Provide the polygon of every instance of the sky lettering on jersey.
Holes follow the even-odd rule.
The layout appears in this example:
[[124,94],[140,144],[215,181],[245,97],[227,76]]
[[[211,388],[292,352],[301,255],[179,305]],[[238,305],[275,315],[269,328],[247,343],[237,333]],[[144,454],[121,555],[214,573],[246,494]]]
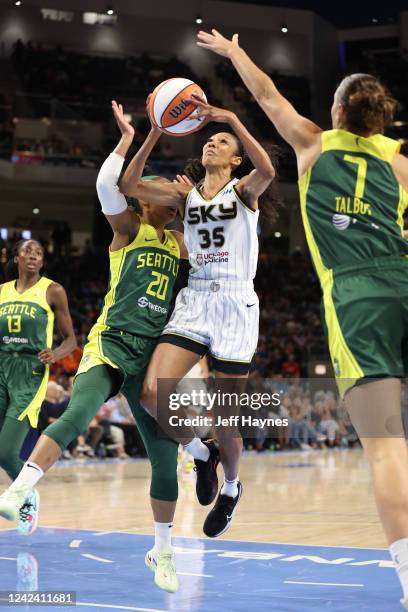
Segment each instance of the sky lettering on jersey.
[[229,206],[222,204],[218,205],[216,204],[196,206],[189,206],[187,212],[187,223],[194,225],[201,223],[205,223],[212,221],[234,219],[237,215],[237,204],[234,200]]
[[11,303],[0,307],[0,317],[8,315],[25,315],[33,319],[36,319],[37,308],[31,305],[18,303]]

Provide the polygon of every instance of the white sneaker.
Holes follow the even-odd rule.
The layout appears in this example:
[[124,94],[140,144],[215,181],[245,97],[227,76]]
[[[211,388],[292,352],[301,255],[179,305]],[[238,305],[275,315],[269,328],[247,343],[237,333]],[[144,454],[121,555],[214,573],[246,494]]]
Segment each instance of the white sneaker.
[[31,494],[30,489],[26,487],[14,487],[11,485],[0,497],[0,515],[10,521],[17,521],[19,518],[19,513],[20,509],[24,504],[26,500]]
[[177,591],[179,587],[179,584],[176,572],[175,559],[175,554],[172,547],[170,546],[158,551],[154,548],[147,552],[145,558],[145,565],[155,573],[155,584],[160,588],[168,592],[173,593]]
[[25,502],[19,511],[19,518],[18,531],[20,535],[28,536],[35,532],[38,525],[40,496],[39,493],[36,489],[33,489],[29,497],[26,498]]

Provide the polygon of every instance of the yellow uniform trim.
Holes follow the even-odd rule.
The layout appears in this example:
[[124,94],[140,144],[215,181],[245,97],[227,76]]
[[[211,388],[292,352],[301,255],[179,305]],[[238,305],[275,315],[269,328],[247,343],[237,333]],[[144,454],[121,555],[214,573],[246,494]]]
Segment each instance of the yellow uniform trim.
[[403,217],[404,213],[408,206],[408,194],[402,186],[403,185],[399,185],[399,192],[400,196],[398,208],[398,213],[397,222],[399,226],[401,231],[401,235],[404,235],[404,221]]
[[156,230],[152,225],[148,224],[140,217],[140,228],[134,240],[120,251],[116,251],[115,253],[123,251],[126,253],[141,247],[148,248],[158,248],[166,251],[171,255],[180,258],[180,246],[172,231],[168,230],[164,230],[164,242],[160,241]]
[[110,288],[105,297],[104,304],[99,320],[103,324],[105,325],[110,307],[114,304],[116,289],[120,279],[122,267],[125,259],[125,249],[121,249],[117,251],[110,251],[109,255],[110,259]]
[[105,325],[96,323],[90,333],[88,341],[85,346],[82,358],[77,371],[76,376],[86,372],[92,368],[99,365],[108,365],[113,368],[118,369],[117,365],[104,355],[101,339],[101,333],[107,328]]
[[53,312],[46,298],[47,289],[54,281],[45,277],[41,277],[36,284],[22,293],[17,292],[16,287],[16,280],[9,281],[3,284],[1,292],[1,301],[4,302],[8,301],[31,302],[37,304],[53,316]]
[[325,316],[325,320],[328,331],[328,339],[329,349],[332,361],[337,360],[341,374],[337,379],[339,390],[342,395],[354,384],[356,379],[364,377],[364,373],[347,344],[343,335],[337,316],[332,296],[333,282],[333,272],[325,267],[321,259],[320,253],[313,235],[308,217],[306,208],[308,187],[309,187],[312,169],[309,169],[299,180],[299,186],[301,207],[301,211],[305,232],[308,244],[323,290],[323,297]]
[[21,421],[27,416],[29,420],[31,427],[36,428],[38,424],[38,419],[41,407],[46,395],[47,388],[49,377],[49,367],[47,364],[43,378],[39,387],[33,399],[32,400],[22,413],[18,416],[18,420]]
[[399,153],[400,149],[400,143],[381,134],[376,134],[366,138],[341,129],[323,131],[321,136],[322,148],[322,153],[332,150],[343,150],[349,152],[366,153],[389,163],[391,162],[395,154]]

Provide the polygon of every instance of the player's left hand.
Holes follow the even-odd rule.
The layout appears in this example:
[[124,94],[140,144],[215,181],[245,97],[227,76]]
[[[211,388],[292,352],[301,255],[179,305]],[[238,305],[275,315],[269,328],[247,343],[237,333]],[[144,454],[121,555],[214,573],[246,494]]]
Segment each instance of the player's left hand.
[[112,102],[112,108],[113,114],[122,135],[132,138],[134,137],[135,131],[132,125],[125,119],[124,114],[123,105],[119,104],[114,100]]
[[230,40],[225,37],[215,29],[211,29],[211,33],[200,31],[197,35],[198,40],[197,45],[203,48],[209,49],[215,53],[224,57],[230,57],[239,47],[238,34],[234,34],[231,40]]
[[207,123],[211,121],[216,122],[226,123],[230,120],[233,115],[231,111],[221,108],[213,106],[207,103],[202,97],[197,94],[193,93],[187,101],[199,108],[198,113],[196,113],[191,117],[188,118],[192,120],[201,119],[203,124]]
[[38,357],[41,362],[47,365],[54,364],[57,360],[55,353],[52,349],[48,348],[47,348],[42,350],[42,351],[38,353]]

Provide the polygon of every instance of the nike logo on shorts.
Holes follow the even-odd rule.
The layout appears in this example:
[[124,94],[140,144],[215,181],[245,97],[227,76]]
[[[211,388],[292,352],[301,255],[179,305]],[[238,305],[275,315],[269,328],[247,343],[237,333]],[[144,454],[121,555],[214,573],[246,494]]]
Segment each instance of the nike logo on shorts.
[[154,238],[150,238],[152,239],[145,238],[145,241],[149,241],[147,242],[152,241],[157,240]]
[[253,306],[257,303],[252,303],[254,304],[247,304],[247,306],[248,308]]

